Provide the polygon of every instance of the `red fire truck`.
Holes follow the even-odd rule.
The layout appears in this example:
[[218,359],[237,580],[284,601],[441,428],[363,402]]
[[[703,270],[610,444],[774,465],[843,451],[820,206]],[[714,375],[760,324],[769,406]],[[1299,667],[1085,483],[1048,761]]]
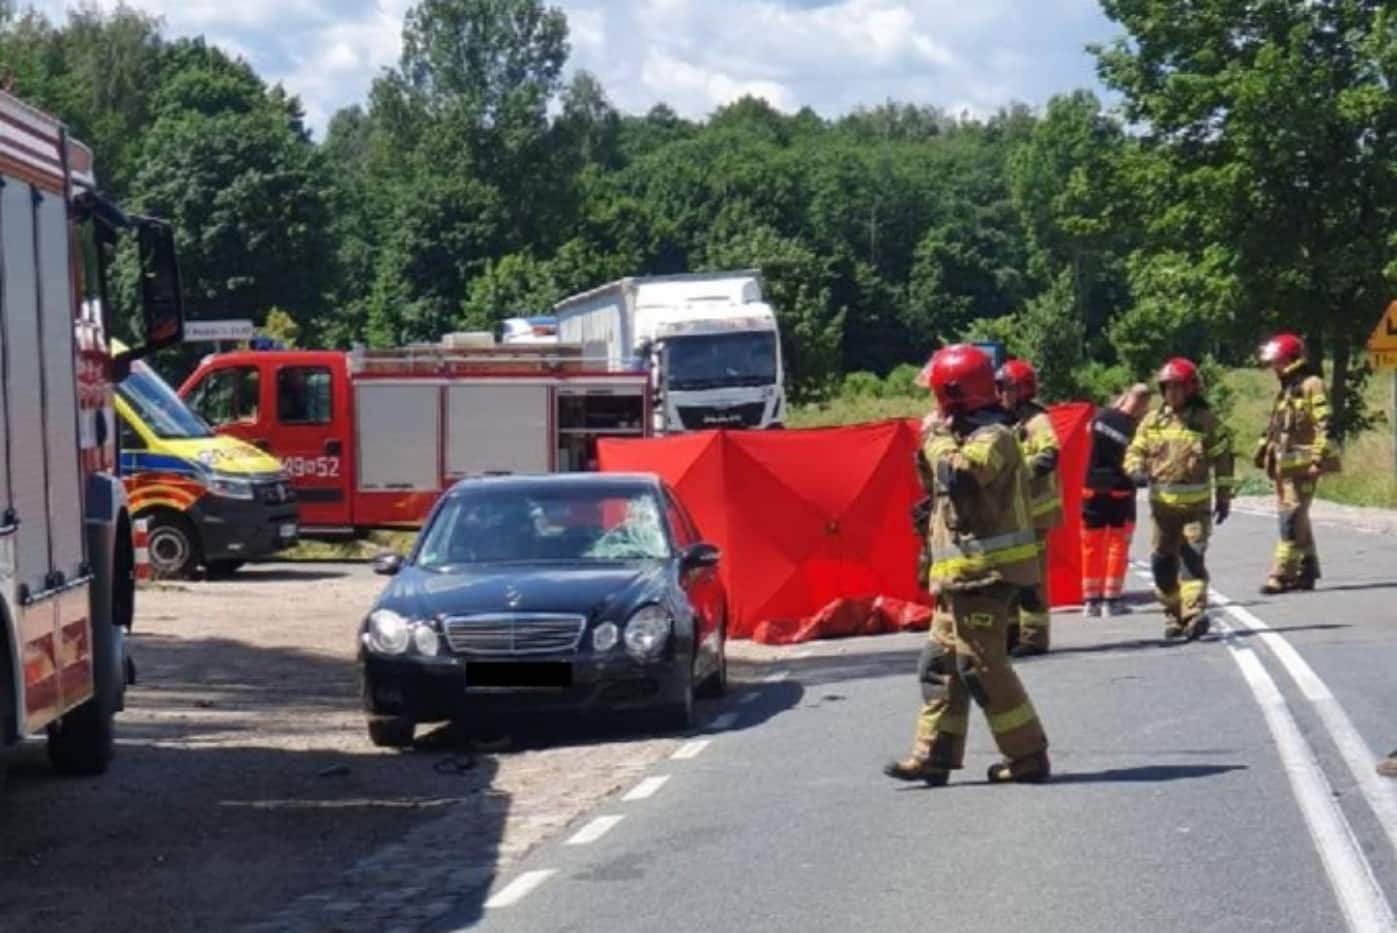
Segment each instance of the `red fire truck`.
[[441,345],[370,351],[241,351],[208,356],[178,391],[188,404],[221,431],[265,448],[281,460],[298,495],[303,535],[325,537],[382,528],[417,528],[439,495],[457,479],[474,475],[583,470],[593,468],[600,437],[646,437],[651,423],[649,380],[646,373],[608,372],[583,356],[581,347],[562,345],[495,344],[491,335],[452,335]]
[[[61,772],[96,773],[105,770],[114,749],[113,718],[123,705],[128,669],[124,639],[134,617],[134,567],[130,515],[116,466],[113,383],[135,358],[182,338],[182,311],[173,237],[167,224],[126,215],[95,192],[91,151],[69,138],[60,122],[0,92],[0,442],[0,748],[46,731],[50,759]],[[105,298],[106,268],[120,237],[133,234],[138,240],[144,343],[112,359],[107,352],[108,323],[92,308],[112,306]]]

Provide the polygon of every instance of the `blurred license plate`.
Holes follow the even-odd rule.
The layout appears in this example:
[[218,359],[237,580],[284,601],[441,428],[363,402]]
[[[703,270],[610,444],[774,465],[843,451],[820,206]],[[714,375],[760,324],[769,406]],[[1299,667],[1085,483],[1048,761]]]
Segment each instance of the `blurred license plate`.
[[572,686],[572,664],[564,662],[468,662],[466,666],[466,679],[469,687],[515,687],[560,688]]
[[285,523],[280,526],[280,537],[284,539],[289,539],[297,536],[298,527],[296,523]]

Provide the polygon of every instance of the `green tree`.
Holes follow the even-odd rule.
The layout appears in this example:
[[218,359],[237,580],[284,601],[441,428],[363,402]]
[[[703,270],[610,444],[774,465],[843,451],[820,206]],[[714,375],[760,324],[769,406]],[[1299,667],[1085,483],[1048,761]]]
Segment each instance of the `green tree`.
[[1350,421],[1354,350],[1390,296],[1391,232],[1397,225],[1397,177],[1392,156],[1397,133],[1397,10],[1381,0],[1330,0],[1305,4],[1274,0],[1245,4],[1227,0],[1103,0],[1104,10],[1128,32],[1112,46],[1096,49],[1101,77],[1125,98],[1127,118],[1147,128],[1147,140],[1167,162],[1182,198],[1153,225],[1171,247],[1192,255],[1210,243],[1231,249],[1239,282],[1237,320],[1254,323],[1272,320],[1308,334],[1314,352],[1329,351],[1334,361],[1331,392],[1340,428]]
[[151,100],[156,119],[142,138],[139,168],[131,182],[131,201],[137,211],[171,220],[176,230],[186,302],[191,317],[246,317],[261,322],[272,307],[291,308],[304,333],[317,338],[328,308],[326,299],[334,273],[326,195],[327,181],[321,160],[302,124],[298,103],[276,88],[267,90],[250,68],[198,40],[183,40],[168,48],[164,83]]

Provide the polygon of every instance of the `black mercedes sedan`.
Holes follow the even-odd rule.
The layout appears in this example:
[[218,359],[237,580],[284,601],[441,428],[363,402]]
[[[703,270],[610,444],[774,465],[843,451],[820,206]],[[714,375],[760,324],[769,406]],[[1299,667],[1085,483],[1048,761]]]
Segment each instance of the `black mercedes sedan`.
[[558,474],[467,479],[454,486],[435,504],[409,556],[385,555],[376,561],[376,571],[394,577],[360,627],[360,654],[369,736],[379,746],[408,746],[418,723],[451,720],[477,723],[503,713],[643,710],[655,714],[664,728],[681,729],[691,725],[695,694],[718,695],[726,688],[726,595],[717,573],[718,549],[703,540],[673,491],[654,475]]

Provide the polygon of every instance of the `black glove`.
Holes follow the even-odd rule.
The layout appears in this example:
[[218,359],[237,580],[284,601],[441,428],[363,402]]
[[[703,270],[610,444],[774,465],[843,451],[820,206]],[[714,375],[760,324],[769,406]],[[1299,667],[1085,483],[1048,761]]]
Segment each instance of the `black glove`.
[[1219,526],[1224,523],[1230,514],[1230,500],[1222,498],[1218,498],[1215,503],[1213,510],[1214,523]]
[[1129,475],[1131,482],[1138,488],[1146,488],[1149,484],[1149,475],[1142,471],[1137,471]]

